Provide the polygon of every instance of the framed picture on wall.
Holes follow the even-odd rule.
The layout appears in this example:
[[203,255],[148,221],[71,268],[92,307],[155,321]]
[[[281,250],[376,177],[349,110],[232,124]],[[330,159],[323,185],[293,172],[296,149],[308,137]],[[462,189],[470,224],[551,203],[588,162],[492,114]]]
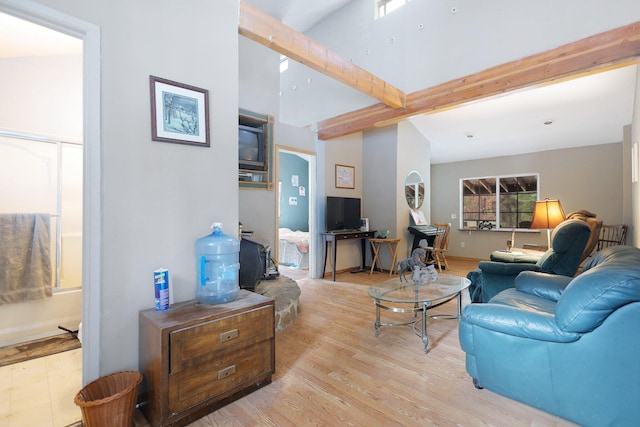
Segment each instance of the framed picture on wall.
[[335,167],[335,188],[344,188],[355,189],[355,169],[353,166],[349,166],[336,164]]
[[152,140],[158,141],[209,147],[210,143],[208,103],[208,90],[172,81],[154,76],[150,76],[151,119],[152,131]]

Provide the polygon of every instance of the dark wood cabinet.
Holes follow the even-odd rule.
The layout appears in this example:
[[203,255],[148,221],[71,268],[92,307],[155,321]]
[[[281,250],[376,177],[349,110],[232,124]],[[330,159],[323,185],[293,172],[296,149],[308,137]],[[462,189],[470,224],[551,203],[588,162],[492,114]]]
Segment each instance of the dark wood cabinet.
[[160,311],[153,309],[141,311],[139,316],[140,330],[139,364],[145,380],[146,402],[141,409],[151,426],[183,426],[271,382],[275,367],[274,300],[245,290],[241,290],[239,297],[233,302],[217,305],[205,305],[192,301],[172,305],[168,310]]
[[263,154],[259,160],[263,164],[259,167],[252,166],[239,158],[239,187],[242,188],[273,190],[274,180],[274,162],[273,158],[274,118],[272,115],[253,112],[245,109],[239,109],[239,125],[259,129],[262,136],[259,141],[260,146],[257,152]]

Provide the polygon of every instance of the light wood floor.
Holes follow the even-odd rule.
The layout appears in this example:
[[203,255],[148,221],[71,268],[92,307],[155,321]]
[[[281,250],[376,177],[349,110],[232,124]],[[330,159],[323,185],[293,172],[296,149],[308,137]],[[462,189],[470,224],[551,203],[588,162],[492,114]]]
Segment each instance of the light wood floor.
[[[464,367],[464,354],[460,348],[457,334],[458,320],[428,319],[429,353],[425,355],[421,339],[408,327],[383,327],[378,337],[374,335],[375,311],[373,301],[367,294],[368,285],[390,278],[386,273],[338,274],[337,281],[314,279],[299,279],[301,314],[294,323],[276,336],[276,371],[271,384],[191,424],[195,427],[288,426],[499,426],[574,426],[568,422],[489,391],[475,389]],[[450,258],[451,274],[465,275],[477,265],[478,261]],[[434,312],[455,312],[455,300],[438,308]],[[382,312],[383,320],[401,314]],[[136,427],[145,425],[144,420],[136,416]],[[465,291],[463,304],[468,304],[469,298]]]

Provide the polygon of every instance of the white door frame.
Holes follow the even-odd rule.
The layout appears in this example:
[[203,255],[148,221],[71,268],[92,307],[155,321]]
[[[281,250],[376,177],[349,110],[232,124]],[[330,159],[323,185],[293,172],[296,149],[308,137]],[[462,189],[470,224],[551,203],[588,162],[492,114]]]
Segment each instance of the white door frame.
[[101,251],[101,205],[102,195],[101,191],[100,124],[100,74],[101,70],[100,55],[100,27],[78,19],[29,0],[0,0],[0,11],[58,31],[83,40],[83,215],[82,276],[82,341],[83,345],[82,358],[83,385],[98,378],[100,374],[100,329]]

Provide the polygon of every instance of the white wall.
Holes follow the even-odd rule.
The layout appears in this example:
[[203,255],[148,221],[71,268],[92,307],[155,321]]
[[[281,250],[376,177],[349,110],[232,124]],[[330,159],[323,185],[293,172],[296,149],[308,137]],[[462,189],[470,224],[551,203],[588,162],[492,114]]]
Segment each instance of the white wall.
[[[408,173],[415,170],[421,174],[425,183],[425,214],[429,215],[429,143],[409,121],[324,142],[326,149],[325,180],[328,196],[353,197],[362,198],[362,216],[369,218],[371,230],[389,230],[389,237],[402,239],[398,246],[397,259],[404,259],[410,250],[412,239],[407,230],[409,223],[409,208],[405,199],[404,186],[405,179]],[[340,242],[336,269],[338,271],[359,266],[361,262],[359,242]],[[335,163],[355,166],[355,189],[335,189]],[[380,255],[383,267],[388,269],[391,264],[391,257],[385,246]],[[330,271],[329,264],[326,271]]]
[[[559,199],[566,214],[583,208],[594,213],[606,224],[619,224],[631,215],[623,201],[623,182],[630,181],[629,171],[625,176],[623,169],[624,156],[621,142],[587,147],[548,151],[517,156],[509,156],[487,159],[431,165],[432,222],[452,222],[449,253],[454,256],[487,259],[492,251],[506,246],[506,240],[511,238],[511,231],[460,231],[458,220],[451,220],[451,214],[457,214],[459,219],[460,194],[459,179],[483,176],[529,173],[539,173],[540,198]],[[526,243],[546,244],[546,232],[517,232],[516,237],[516,246]]]
[[82,55],[54,55],[52,56],[5,58],[0,58],[0,91],[4,100],[0,104],[0,128],[61,138],[74,142],[80,142],[82,137]]
[[431,201],[430,142],[416,128],[413,124],[407,121],[398,124],[398,174],[396,184],[397,192],[396,201],[398,220],[398,237],[404,237],[403,246],[398,249],[398,259],[403,259],[409,256],[413,241],[413,236],[408,231],[410,210],[405,195],[405,180],[410,171],[416,171],[420,174],[425,185],[425,196],[423,204],[420,209],[424,214],[427,222],[431,223]]
[[[316,138],[314,133],[308,129],[294,127],[280,122],[280,100],[279,89],[280,75],[279,71],[280,55],[273,51],[251,40],[239,37],[239,104],[241,108],[263,114],[269,114],[274,116],[273,148],[272,157],[275,159],[275,145],[282,145],[312,152],[316,151]],[[239,192],[239,219],[245,230],[253,230],[255,237],[270,242],[272,249],[278,247],[276,236],[277,222],[276,217],[277,213],[276,182],[272,190],[241,188]],[[274,159],[272,167],[276,167]],[[274,180],[276,176],[275,170],[273,174]]]
[[[425,184],[425,203],[422,209],[426,217],[429,217],[430,174],[429,169],[429,144],[423,135],[409,122],[403,122],[363,133],[363,143],[364,195],[363,202],[370,220],[370,228],[377,230],[389,230],[389,237],[401,239],[397,247],[397,261],[408,257],[414,238],[408,231],[410,210],[405,197],[405,180],[410,171],[417,171],[422,177]],[[391,268],[391,256],[385,244],[379,254],[383,268]]]
[[[409,209],[405,198],[404,183],[408,173],[415,169],[421,174],[425,183],[425,214],[429,215],[429,143],[410,122],[403,122],[398,124],[339,138],[325,142],[325,184],[327,188],[327,196],[357,197],[362,199],[362,216],[369,218],[371,230],[389,230],[389,238],[400,238],[397,254],[398,259],[404,259],[410,250],[412,239],[407,230],[409,223]],[[360,266],[361,261],[360,242],[340,242],[336,270],[339,271]],[[335,164],[353,165],[355,169],[355,189],[335,189]],[[382,264],[385,269],[391,266],[391,257],[385,245],[380,254]],[[331,267],[327,262],[327,273]],[[371,257],[367,256],[368,263]]]
[[[363,142],[363,135],[359,133],[324,142],[324,167],[320,171],[320,176],[324,178],[324,183],[326,190],[326,196],[357,198],[363,199],[364,195]],[[360,241],[339,242],[336,263],[336,271],[340,271],[361,266],[361,251]],[[336,188],[335,183],[335,164],[354,166],[354,189]],[[374,212],[368,212],[368,206],[361,204],[361,216],[366,217]],[[331,264],[328,258],[326,265],[325,274],[328,275],[331,271]],[[323,231],[327,229],[323,214],[323,222],[318,224],[318,228]],[[321,204],[323,211],[326,204],[326,198],[322,198]],[[320,262],[320,271],[322,268],[323,258]]]
[[[370,230],[389,230],[389,238],[403,237],[398,234],[397,225],[399,220],[397,209],[393,208],[397,206],[398,193],[397,178],[399,174],[398,167],[398,125],[392,125],[363,133],[363,208],[363,216],[369,218]],[[389,252],[384,244],[385,249],[380,250],[379,254],[382,268],[391,268]]]
[[[100,304],[100,375],[138,367],[138,311],[153,307],[152,271],[162,265],[170,270],[175,302],[191,299],[195,296],[195,258],[193,254],[195,241],[209,232],[209,225],[214,219],[229,224],[238,224],[238,195],[237,180],[238,55],[237,42],[238,0],[175,2],[144,0],[132,2],[122,0],[110,1],[39,0],[40,3],[101,27],[101,138],[102,189],[93,189],[102,193],[102,227],[100,251],[102,264]],[[209,90],[211,147],[207,148],[152,141],[150,127],[149,74]]]

